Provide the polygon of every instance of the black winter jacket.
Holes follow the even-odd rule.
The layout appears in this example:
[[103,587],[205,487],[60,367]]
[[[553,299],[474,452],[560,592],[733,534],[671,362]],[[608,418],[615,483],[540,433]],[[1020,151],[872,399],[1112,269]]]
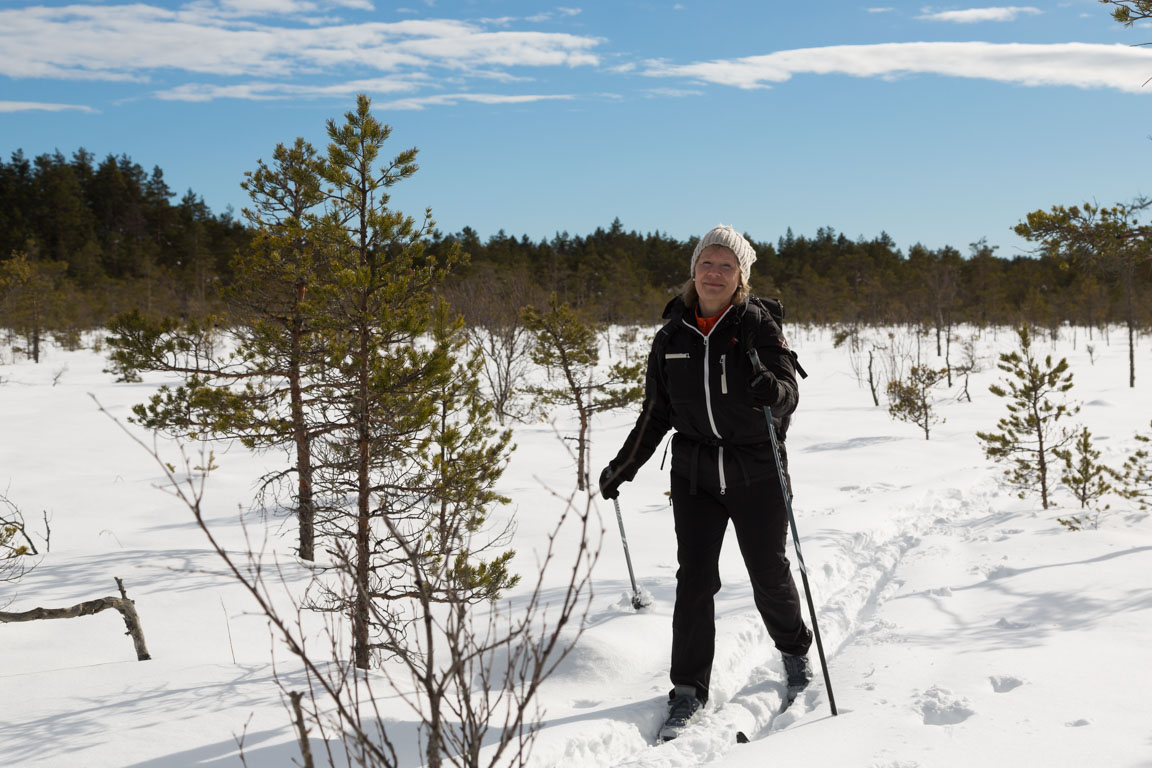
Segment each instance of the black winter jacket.
[[[786,470],[785,438],[790,418],[798,403],[795,360],[782,331],[761,301],[754,298],[743,304],[731,306],[706,338],[698,329],[692,310],[688,310],[678,296],[664,309],[667,322],[654,339],[647,366],[645,399],[641,415],[610,467],[629,481],[652,455],[669,429],[676,431],[672,444],[672,471],[690,479],[693,494],[699,486],[723,492],[734,483],[748,484],[777,478],[763,406],[770,405]],[[762,363],[777,377],[775,392],[754,392],[749,385],[755,373],[746,350],[754,346]]]

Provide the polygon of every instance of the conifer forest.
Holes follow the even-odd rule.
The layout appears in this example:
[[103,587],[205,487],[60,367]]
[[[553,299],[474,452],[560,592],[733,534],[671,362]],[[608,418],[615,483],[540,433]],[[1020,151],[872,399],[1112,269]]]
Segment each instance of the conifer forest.
[[[102,326],[113,316],[133,309],[155,316],[202,317],[221,314],[243,321],[245,310],[226,297],[236,278],[236,259],[251,250],[261,223],[237,211],[212,212],[192,189],[177,196],[159,166],[147,171],[126,154],[97,159],[80,147],[68,157],[59,152],[28,158],[18,149],[0,161],[0,260],[7,272],[30,271],[17,290],[13,275],[0,303],[0,327],[23,328],[30,322],[63,335]],[[754,229],[745,232],[759,255],[752,282],[756,294],[782,298],[791,322],[825,325],[920,325],[940,329],[964,322],[979,326],[1029,324],[1049,328],[1067,323],[1098,328],[1116,322],[1144,329],[1152,325],[1152,269],[1146,225],[1122,219],[1110,224],[1125,231],[1109,235],[1127,253],[1098,249],[1070,232],[1109,225],[1110,210],[1059,209],[1032,223],[1029,211],[1005,212],[1005,222],[1035,242],[1034,254],[1000,255],[983,240],[930,249],[914,243],[902,249],[877,225],[877,235],[851,237],[830,225],[811,233],[787,232],[772,242]],[[436,290],[471,324],[493,323],[494,305],[542,303],[552,293],[591,322],[656,323],[662,308],[687,277],[687,264],[696,241],[628,230],[619,217],[590,233],[559,232],[546,241],[499,231],[485,240],[470,226],[452,234],[433,229],[421,234],[425,249],[435,259],[458,247],[464,256]],[[1147,203],[1137,202],[1127,213],[1141,216]],[[1064,213],[1066,237],[1053,220]],[[31,291],[45,298],[30,309]],[[765,219],[777,231],[788,224]]]

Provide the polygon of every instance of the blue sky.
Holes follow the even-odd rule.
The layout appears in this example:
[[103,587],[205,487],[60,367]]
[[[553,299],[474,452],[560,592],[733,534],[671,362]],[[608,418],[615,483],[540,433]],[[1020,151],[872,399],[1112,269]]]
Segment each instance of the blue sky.
[[1030,210],[1091,200],[1109,203],[1148,193],[1152,154],[1152,47],[1152,28],[1121,28],[1097,0],[1068,0],[1015,6],[773,2],[626,0],[565,5],[497,0],[164,0],[24,3],[0,0],[0,152],[124,153],[148,169],[158,164],[178,193],[192,187],[216,211],[244,206],[243,172],[299,135],[323,147],[325,120],[351,109],[357,91],[372,95],[375,113],[394,128],[391,150],[419,146],[421,172],[395,189],[393,204],[415,215],[429,205],[443,232],[471,226],[485,238],[500,229],[538,239],[563,231],[582,235],[619,217],[626,228],[687,238],[722,221],[765,241],[828,226],[853,238],[888,232],[900,247],[953,245],[963,251],[982,236],[1010,257],[1028,247],[1009,230]]

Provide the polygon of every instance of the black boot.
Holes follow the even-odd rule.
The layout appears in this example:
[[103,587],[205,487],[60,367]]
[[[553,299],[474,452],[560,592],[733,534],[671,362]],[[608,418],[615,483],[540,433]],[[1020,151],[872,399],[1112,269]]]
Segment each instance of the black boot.
[[669,714],[659,733],[660,741],[669,741],[674,739],[682,733],[697,717],[703,705],[696,695],[696,687],[685,685],[677,685],[669,694]]
[[814,676],[807,656],[782,653],[783,663],[786,675],[787,691],[787,703],[791,704],[794,700],[809,684]]

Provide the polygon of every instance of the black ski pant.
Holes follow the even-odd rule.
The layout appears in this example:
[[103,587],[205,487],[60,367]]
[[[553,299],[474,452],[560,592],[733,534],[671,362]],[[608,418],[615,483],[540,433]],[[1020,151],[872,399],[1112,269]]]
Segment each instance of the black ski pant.
[[806,655],[813,637],[803,621],[800,598],[786,557],[787,511],[778,479],[774,475],[768,480],[747,485],[740,481],[728,487],[725,494],[701,486],[692,495],[689,480],[674,472],[671,476],[671,497],[675,520],[678,566],[670,676],[673,685],[693,685],[697,690],[697,698],[707,701],[715,647],[715,621],[714,596],[720,589],[719,558],[728,521],[732,521],[751,583],[756,606],[777,649],[788,654]]

